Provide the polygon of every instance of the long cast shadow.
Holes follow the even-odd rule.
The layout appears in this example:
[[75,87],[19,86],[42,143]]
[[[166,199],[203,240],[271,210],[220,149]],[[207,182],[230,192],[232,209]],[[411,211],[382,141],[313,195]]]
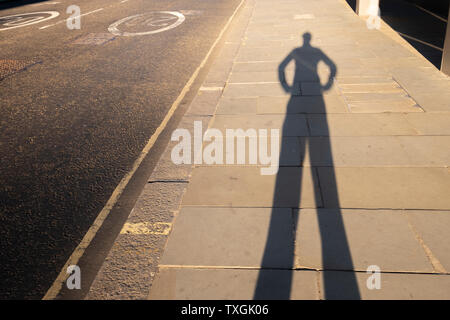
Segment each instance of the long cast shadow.
[[[288,137],[292,125],[303,125],[293,123],[289,115],[309,112],[313,106],[315,113],[323,115],[321,126],[321,148],[312,145],[306,136],[300,148],[299,167],[281,167],[277,173],[270,224],[265,249],[254,295],[254,299],[290,299],[294,265],[294,248],[293,244],[283,250],[280,259],[280,247],[286,244],[286,238],[279,234],[279,230],[283,230],[282,225],[287,220],[279,218],[282,213],[276,209],[282,207],[292,208],[292,219],[296,230],[299,214],[301,191],[302,171],[308,169],[303,167],[305,150],[308,146],[311,166],[311,174],[315,189],[315,202],[317,208],[323,207],[321,194],[317,190],[325,190],[327,203],[333,210],[317,213],[322,249],[322,269],[327,270],[340,269],[353,270],[353,263],[341,214],[332,157],[323,93],[331,88],[337,72],[336,66],[330,58],[325,55],[323,51],[311,45],[311,34],[306,32],[303,36],[303,46],[295,49],[279,64],[279,80],[285,91],[291,94],[287,107],[286,116],[282,131],[282,137]],[[324,272],[322,277],[324,299],[338,298],[353,299],[359,299],[360,295],[354,272]],[[280,165],[292,162],[292,145],[288,144],[288,139],[282,139],[280,154]],[[317,68],[320,61],[324,62],[331,69],[328,81],[325,85],[321,86]],[[291,61],[295,61],[295,72],[292,85],[288,84],[285,77],[285,71],[287,66]],[[312,166],[327,163],[321,169],[321,174],[325,179],[326,185],[320,186],[318,169]],[[283,271],[274,269],[279,268],[281,263]],[[315,95],[305,97],[307,93]],[[278,261],[273,261],[276,256]]]

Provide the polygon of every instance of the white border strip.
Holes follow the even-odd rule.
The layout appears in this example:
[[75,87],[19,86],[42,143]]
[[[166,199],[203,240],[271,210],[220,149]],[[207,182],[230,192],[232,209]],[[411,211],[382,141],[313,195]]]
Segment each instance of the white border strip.
[[108,31],[113,34],[117,36],[139,36],[159,33],[165,31],[169,30],[178,26],[185,21],[185,17],[182,13],[175,11],[155,11],[154,13],[163,13],[172,15],[178,18],[176,22],[170,25],[156,30],[144,32],[131,33],[129,32],[123,32],[118,29],[118,26],[123,23],[136,17],[139,17],[145,15],[145,13],[131,16],[121,19],[115,22],[108,27]]
[[87,248],[106,219],[132,177],[140,165],[155,143],[157,139],[166,126],[170,119],[192,85],[197,77],[200,71],[204,66],[231,23],[231,22],[245,0],[241,1],[223,28],[200,64],[193,73],[177,98],[174,102],[163,120],[155,132],[150,138],[133,165],[131,170],[124,176],[113,192],[111,196],[79,244],[75,249],[61,270],[58,276],[43,298],[43,300],[48,300],[55,299],[61,290],[68,276],[66,272],[68,266],[77,264]]

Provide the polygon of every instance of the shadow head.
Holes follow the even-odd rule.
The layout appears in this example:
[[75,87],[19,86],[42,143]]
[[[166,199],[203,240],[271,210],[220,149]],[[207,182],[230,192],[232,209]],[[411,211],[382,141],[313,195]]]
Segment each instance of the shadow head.
[[310,44],[312,37],[311,33],[309,32],[305,32],[303,35],[303,44],[306,45],[310,45]]

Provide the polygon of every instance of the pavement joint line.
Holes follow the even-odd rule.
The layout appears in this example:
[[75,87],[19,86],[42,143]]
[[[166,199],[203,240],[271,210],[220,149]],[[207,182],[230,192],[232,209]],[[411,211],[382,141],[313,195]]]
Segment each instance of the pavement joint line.
[[52,300],[57,297],[69,275],[65,272],[70,265],[76,265],[93,239],[113,208],[136,171],[155,143],[157,139],[167,125],[172,116],[180,104],[198,76],[201,70],[206,64],[213,51],[222,38],[235,16],[246,0],[241,0],[236,8],[223,27],[203,59],[191,76],[170,108],[163,120],[154,133],[150,138],[138,157],[133,164],[132,169],[127,173],[124,176],[113,192],[111,196],[79,244],[74,250],[66,262],[55,280],[42,299],[43,300]]
[[51,27],[59,24],[69,20],[70,19],[80,18],[80,17],[84,16],[97,12],[104,10],[104,8],[100,8],[83,14],[77,15],[79,16],[72,17],[66,18],[68,19],[61,20],[53,24],[47,25],[39,28],[40,30],[45,29],[49,27]]
[[[280,165],[279,168],[339,168],[337,169],[344,168],[346,169],[351,168],[409,168],[413,169],[428,168],[432,168],[436,169],[443,168],[447,168],[443,166],[432,166],[428,165],[416,166],[407,166],[407,167],[400,165],[396,166],[392,165],[387,166],[365,165],[357,166],[351,165],[353,166],[344,166],[346,165],[338,166],[314,166],[316,165],[311,166],[310,164],[306,164],[301,166],[297,165]],[[233,167],[238,166],[233,164],[227,165],[210,165],[204,164],[195,166],[195,168],[202,167],[212,167],[216,168],[221,167]],[[266,167],[263,165],[239,165],[240,167],[255,168]]]
[[421,112],[426,112],[420,105],[413,97],[407,89],[402,85],[400,81],[398,81],[393,75],[392,78],[406,93],[408,98],[415,102],[416,106],[421,110],[423,111]]
[[344,101],[345,104],[349,113],[353,113],[352,112],[348,99],[347,101],[347,98],[343,92],[339,84],[339,82],[337,78],[335,77],[333,80],[337,88],[340,95]]
[[447,273],[446,269],[445,269],[441,263],[433,253],[431,249],[426,245],[422,237],[415,227],[410,217],[407,213],[405,213],[409,228],[410,228],[419,244],[420,244],[427,258],[432,266],[434,271],[437,273]]
[[[314,179],[316,182],[316,186],[318,189],[320,197],[320,200],[321,206],[317,207],[319,209],[324,208],[325,202],[324,191],[323,193],[322,187],[320,181],[319,173],[317,169],[317,167],[310,167],[312,172],[311,177],[312,175],[313,184],[314,186]],[[309,144],[308,143],[305,147],[305,151],[309,151]],[[294,210],[294,208],[292,208],[292,213]],[[298,226],[296,226],[294,227],[298,228]],[[308,147],[308,150],[306,150],[307,149]],[[317,198],[316,201],[317,203]]]
[[[431,208],[433,209],[415,208],[367,208],[359,207],[361,208],[351,207],[338,207],[340,208],[332,207],[300,207],[298,208],[292,208],[295,209],[304,210],[308,209],[309,210],[313,209],[328,210],[355,210],[378,211],[400,211],[399,215],[404,211],[415,211],[436,212],[450,212],[450,208],[448,209],[437,209]],[[216,205],[200,205],[202,204],[189,205],[183,204],[182,207],[194,207],[217,208],[252,208],[256,209],[263,208],[286,209],[291,207],[254,206],[238,206]]]
[[[207,265],[209,266],[201,265],[175,265],[161,264],[157,267],[160,269],[185,269],[208,270],[272,270],[289,271],[296,272],[294,271],[328,272],[341,272],[362,273],[366,274],[368,270],[364,269],[351,269],[353,270],[345,269],[328,268],[326,269],[322,268],[304,267],[283,268],[269,267],[245,266],[215,266]],[[399,274],[422,275],[435,275],[450,276],[450,272],[437,272],[415,271],[391,270],[380,270],[380,274]]]
[[[420,130],[417,129],[413,122],[410,121],[410,119],[408,119],[407,114],[409,114],[410,113],[405,113],[402,117],[406,122],[407,123],[408,123],[411,128],[415,131],[416,135],[410,135],[413,136],[413,137],[417,135],[418,136],[428,136],[432,137],[433,136],[447,136],[445,135],[422,135],[420,134]],[[423,110],[422,107],[421,109]]]
[[317,298],[320,300],[324,300],[325,298],[321,289],[321,282],[320,271],[317,270],[316,273],[316,280],[317,294]]

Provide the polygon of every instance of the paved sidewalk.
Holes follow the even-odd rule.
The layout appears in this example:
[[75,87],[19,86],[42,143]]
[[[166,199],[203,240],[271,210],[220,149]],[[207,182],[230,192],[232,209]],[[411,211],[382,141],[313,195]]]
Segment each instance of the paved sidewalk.
[[[175,166],[170,159],[171,143],[150,181],[156,183],[179,181],[186,189],[179,208],[174,204],[175,219],[159,263],[159,268],[150,290],[149,299],[450,299],[450,80],[389,31],[371,30],[342,0],[248,0],[243,10],[250,22],[237,25],[233,40],[228,43],[233,49],[224,53],[234,57],[230,67],[214,68],[179,127],[191,129],[195,120],[204,120],[204,128],[229,129],[280,129],[280,167],[276,175],[261,175],[261,165],[215,165]],[[381,271],[381,288],[369,290],[367,267],[377,265]],[[284,91],[279,79],[279,69],[284,70],[290,92]],[[220,80],[225,73],[227,77],[225,84]],[[294,87],[289,88],[294,76]]]

